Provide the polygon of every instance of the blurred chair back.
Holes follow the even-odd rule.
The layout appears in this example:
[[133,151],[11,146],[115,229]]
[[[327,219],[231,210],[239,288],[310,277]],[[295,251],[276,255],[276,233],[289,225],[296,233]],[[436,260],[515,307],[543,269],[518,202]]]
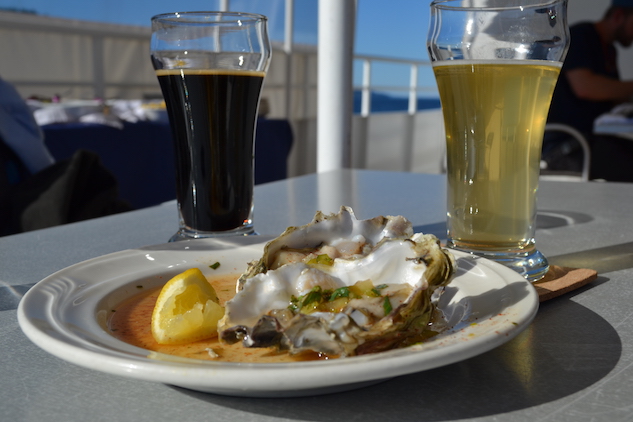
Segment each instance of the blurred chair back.
[[573,181],[589,181],[591,158],[591,152],[589,144],[585,136],[580,132],[574,128],[568,125],[557,123],[547,123],[545,129],[546,136],[553,133],[563,134],[568,139],[573,139],[582,152],[582,163],[581,170],[579,175],[571,175],[564,171],[548,170],[540,178],[548,180]]
[[129,204],[119,199],[117,182],[110,172],[102,166],[98,156],[91,152],[79,150],[69,159],[61,160],[34,174],[30,174],[19,182],[9,186],[0,200],[0,236],[14,234],[118,213],[131,210]]

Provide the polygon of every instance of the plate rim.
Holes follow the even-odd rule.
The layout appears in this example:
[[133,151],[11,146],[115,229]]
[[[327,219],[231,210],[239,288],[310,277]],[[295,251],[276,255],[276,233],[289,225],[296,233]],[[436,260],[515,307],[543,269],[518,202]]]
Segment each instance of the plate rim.
[[[432,369],[458,362],[489,351],[511,340],[528,327],[536,315],[539,305],[538,296],[532,284],[510,269],[492,261],[451,249],[459,265],[461,258],[470,260],[495,274],[506,283],[520,283],[528,287],[527,295],[516,302],[526,305],[517,325],[506,327],[502,335],[485,335],[468,340],[466,348],[456,345],[418,350],[416,346],[368,355],[323,361],[282,363],[245,363],[217,362],[175,357],[164,360],[160,360],[115,350],[102,349],[90,350],[48,334],[31,320],[27,307],[32,296],[36,296],[47,282],[73,273],[93,264],[122,258],[149,251],[176,252],[195,255],[207,250],[204,246],[213,246],[219,242],[214,239],[199,239],[189,241],[154,245],[115,252],[82,261],[57,271],[43,279],[26,292],[18,306],[17,314],[19,326],[27,337],[40,348],[57,357],[85,368],[136,379],[175,385],[200,391],[242,396],[295,396],[321,389],[339,389],[343,386],[377,382],[383,379]],[[292,383],[270,384],[270,375],[278,377],[286,372],[299,370],[310,374],[335,371],[339,374],[341,367],[345,368],[343,376],[333,378],[328,382],[320,378],[318,382],[305,381],[309,376],[295,376]],[[240,250],[246,244],[262,247],[269,237],[261,236],[256,243],[252,236],[247,240],[233,239]],[[244,375],[244,371],[251,371],[250,386],[244,386],[234,379],[236,375]],[[380,362],[380,371],[367,373],[366,365],[374,365],[376,360]],[[256,367],[258,376],[252,378],[252,371]],[[92,283],[96,285],[104,281],[96,279]],[[95,359],[101,361],[100,365],[93,364]],[[117,342],[126,344],[112,335]],[[121,277],[125,278],[126,272],[122,271]]]

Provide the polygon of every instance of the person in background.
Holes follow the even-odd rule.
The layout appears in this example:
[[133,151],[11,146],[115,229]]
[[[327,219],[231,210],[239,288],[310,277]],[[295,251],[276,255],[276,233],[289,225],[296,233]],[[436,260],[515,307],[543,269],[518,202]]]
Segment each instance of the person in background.
[[43,135],[33,116],[32,112],[25,101],[11,84],[0,78],[0,140],[9,150],[13,152],[26,168],[30,174],[35,174],[56,162],[45,145]]
[[[631,101],[633,97],[633,81],[622,81],[617,66],[617,56],[616,43],[627,48],[633,43],[633,0],[613,0],[611,5],[601,20],[595,23],[585,22],[574,25],[570,28],[571,42],[553,97],[548,119],[548,123],[561,123],[571,126],[581,132],[589,141],[592,155],[591,178],[618,181],[633,181],[633,168],[629,165],[633,159],[633,142],[615,137],[598,137],[593,135],[593,124],[597,117],[610,111],[617,104]],[[581,159],[582,155],[579,149],[574,153],[569,154],[570,142],[548,133],[544,141],[543,156],[549,168],[556,169],[558,160],[558,166],[570,166],[567,162]],[[629,162],[628,166],[620,166],[625,162]]]
[[128,202],[119,199],[117,179],[101,163],[98,154],[80,149],[71,158],[57,161],[53,158],[45,144],[43,134],[27,104],[12,85],[0,79],[0,236],[10,235],[127,211],[132,209]]

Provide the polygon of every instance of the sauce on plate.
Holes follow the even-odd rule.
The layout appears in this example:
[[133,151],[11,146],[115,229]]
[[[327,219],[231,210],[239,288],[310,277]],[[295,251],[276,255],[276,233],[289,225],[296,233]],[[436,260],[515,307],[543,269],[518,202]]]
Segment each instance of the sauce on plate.
[[[228,362],[268,363],[291,362],[324,359],[328,358],[315,353],[304,353],[296,355],[291,355],[286,352],[281,352],[274,348],[247,348],[238,343],[231,345],[221,343],[217,337],[202,341],[191,343],[175,345],[160,345],[154,339],[151,332],[151,318],[154,307],[161,288],[158,287],[134,296],[124,302],[112,312],[108,325],[113,336],[132,345],[151,351],[188,358]],[[236,280],[240,275],[229,275],[211,279],[210,281],[217,293],[221,304],[231,299],[235,293]]]

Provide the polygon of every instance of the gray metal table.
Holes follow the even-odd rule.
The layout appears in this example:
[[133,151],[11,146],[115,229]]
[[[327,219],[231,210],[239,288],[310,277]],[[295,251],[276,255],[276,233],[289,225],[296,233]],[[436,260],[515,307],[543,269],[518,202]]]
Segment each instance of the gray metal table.
[[[190,421],[211,420],[234,421],[338,421],[342,420],[383,421],[629,421],[633,420],[633,223],[633,184],[542,182],[539,194],[538,246],[555,264],[598,269],[600,278],[586,287],[542,304],[534,323],[514,340],[488,353],[449,366],[392,379],[373,386],[348,392],[307,398],[261,399],[226,397],[104,374],[67,363],[39,349],[23,335],[16,321],[16,307],[22,293],[45,276],[80,261],[116,251],[166,242],[176,228],[175,203],[137,211],[0,239],[0,410],[4,421]],[[307,223],[317,209],[333,213],[343,204],[352,206],[360,219],[383,214],[403,214],[413,221],[415,229],[445,236],[445,177],[434,175],[348,170],[299,177],[256,187],[256,229],[262,234],[277,235],[287,226]]]

